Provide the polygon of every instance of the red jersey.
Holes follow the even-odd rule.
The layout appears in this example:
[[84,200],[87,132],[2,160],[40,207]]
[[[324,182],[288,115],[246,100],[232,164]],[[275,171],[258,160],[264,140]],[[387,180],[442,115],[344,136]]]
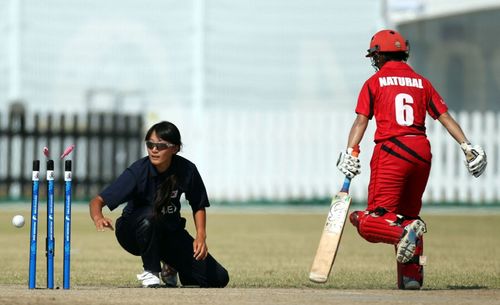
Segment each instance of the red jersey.
[[395,137],[405,135],[425,135],[425,120],[427,111],[433,119],[437,119],[440,115],[446,112],[448,108],[444,101],[429,81],[417,73],[405,62],[389,61],[383,65],[381,69],[377,72],[364,83],[359,95],[356,109],[356,113],[367,116],[370,120],[375,115],[376,123],[375,142],[379,142]]

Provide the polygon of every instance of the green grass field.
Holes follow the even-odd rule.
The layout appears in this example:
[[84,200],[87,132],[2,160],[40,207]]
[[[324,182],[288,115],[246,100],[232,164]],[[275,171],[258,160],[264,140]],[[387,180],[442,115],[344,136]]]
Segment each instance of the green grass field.
[[[326,216],[316,209],[296,211],[292,213],[276,212],[268,214],[247,212],[239,213],[218,209],[214,211],[208,209],[208,244],[210,252],[228,269],[231,279],[228,287],[239,288],[290,288],[395,289],[396,281],[393,247],[385,244],[371,244],[361,239],[349,223],[346,227],[338,255],[329,281],[323,285],[308,282],[308,273]],[[490,214],[422,214],[428,226],[428,232],[425,236],[425,253],[428,257],[428,263],[426,267],[424,288],[428,290],[469,289],[500,289],[500,241],[498,235],[500,231],[500,213]],[[96,232],[84,205],[73,210],[71,273],[72,288],[99,287],[139,287],[140,283],[135,280],[135,274],[141,271],[141,260],[120,249],[113,232]],[[2,268],[0,275],[0,285],[10,285],[27,286],[29,246],[29,223],[19,230],[10,223],[14,214],[21,214],[29,219],[29,211],[25,204],[19,204],[19,209],[14,205],[7,208],[0,206],[0,264]],[[46,223],[44,211],[45,206],[41,204],[39,221],[37,287],[45,287],[45,235]],[[56,286],[62,286],[62,210],[58,206],[56,218]],[[187,213],[189,228],[192,231],[192,217]],[[114,220],[119,216],[118,212],[108,213]]]

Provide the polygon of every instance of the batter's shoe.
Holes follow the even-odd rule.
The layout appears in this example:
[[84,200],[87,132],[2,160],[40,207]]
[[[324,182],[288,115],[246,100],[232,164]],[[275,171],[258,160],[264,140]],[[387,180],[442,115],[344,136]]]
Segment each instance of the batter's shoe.
[[178,274],[176,270],[167,264],[163,262],[162,263],[162,269],[160,275],[163,282],[169,287],[177,287],[177,276]]
[[396,258],[398,262],[402,263],[406,263],[410,261],[413,257],[416,249],[418,240],[426,231],[426,225],[422,220],[418,219],[407,225],[404,229],[403,235],[397,246],[396,254]]
[[142,272],[144,273],[138,274],[137,275],[137,279],[142,282],[142,286],[145,288],[156,288],[160,286],[160,278],[158,277],[158,273],[154,273],[147,271]]
[[407,290],[418,290],[422,287],[421,286],[420,282],[414,279],[412,279],[408,277],[403,277],[403,281],[404,289]]

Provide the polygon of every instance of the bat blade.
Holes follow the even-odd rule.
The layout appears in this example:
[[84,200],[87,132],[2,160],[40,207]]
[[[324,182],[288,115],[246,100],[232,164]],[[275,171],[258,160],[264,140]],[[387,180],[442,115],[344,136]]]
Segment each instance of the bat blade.
[[318,248],[310,271],[309,278],[312,282],[319,283],[324,283],[327,281],[335,259],[345,223],[352,198],[347,192],[340,192],[333,197],[323,231],[320,240]]
[[[318,248],[310,271],[309,278],[312,282],[319,283],[325,283],[328,279],[330,273],[335,259],[345,223],[352,199],[349,193],[350,184],[352,178],[346,176],[341,189],[332,199],[329,211],[320,240]],[[356,144],[352,149],[352,155],[356,157],[358,156],[360,152],[359,145]]]

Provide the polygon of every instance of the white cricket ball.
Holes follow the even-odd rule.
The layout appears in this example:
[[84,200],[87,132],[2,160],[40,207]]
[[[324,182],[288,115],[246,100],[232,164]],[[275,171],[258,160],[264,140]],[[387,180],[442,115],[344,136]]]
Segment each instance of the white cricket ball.
[[25,220],[23,216],[21,215],[15,215],[12,219],[12,223],[15,227],[20,228],[24,226]]

